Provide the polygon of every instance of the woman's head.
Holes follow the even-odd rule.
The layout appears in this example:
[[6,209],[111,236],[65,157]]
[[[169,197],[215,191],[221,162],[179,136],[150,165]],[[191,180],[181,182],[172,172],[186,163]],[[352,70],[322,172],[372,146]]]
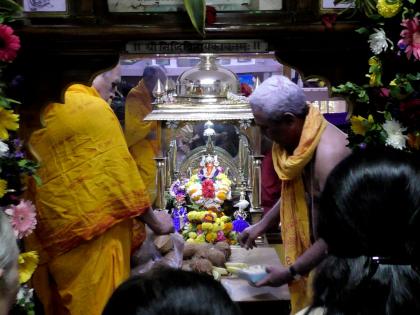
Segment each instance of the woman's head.
[[8,310],[2,308],[7,308],[14,302],[18,288],[18,275],[17,264],[19,251],[18,250],[15,236],[6,215],[0,209],[0,315],[7,314]]
[[321,197],[319,213],[318,234],[329,244],[329,252],[339,256],[354,257],[362,255],[369,256],[380,256],[398,259],[408,259],[409,254],[412,260],[418,251],[419,244],[417,240],[419,233],[420,213],[420,173],[419,162],[412,156],[401,151],[393,150],[368,150],[354,153],[340,163],[329,176]]
[[328,178],[321,198],[319,212],[318,235],[326,241],[329,247],[329,255],[317,268],[313,282],[314,292],[313,307],[320,306],[326,307],[328,315],[365,314],[379,314],[383,315],[400,314],[417,314],[420,310],[420,302],[416,296],[420,289],[420,274],[414,270],[418,262],[420,244],[418,241],[420,233],[419,225],[420,199],[420,170],[418,160],[402,151],[377,149],[361,151],[354,153],[337,165]]
[[108,302],[102,315],[138,315],[142,314],[155,315],[239,315],[240,312],[237,306],[232,301],[222,285],[210,276],[196,273],[173,269],[157,269],[145,274],[130,278],[117,289]]

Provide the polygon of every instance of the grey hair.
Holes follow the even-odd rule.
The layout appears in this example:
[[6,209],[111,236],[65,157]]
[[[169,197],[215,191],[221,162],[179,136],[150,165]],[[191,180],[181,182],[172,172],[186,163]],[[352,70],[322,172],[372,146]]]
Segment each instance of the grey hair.
[[3,269],[3,275],[0,276],[0,293],[8,292],[10,288],[14,286],[11,279],[10,271],[14,264],[17,262],[19,253],[15,236],[9,221],[7,217],[0,208],[0,269]]
[[308,107],[306,103],[306,98],[303,89],[301,88],[286,77],[281,75],[274,75],[262,82],[259,86],[249,97],[249,101],[253,109],[260,111],[266,115],[271,120],[279,120],[282,118],[283,114],[288,112],[300,117],[305,117],[308,112]]

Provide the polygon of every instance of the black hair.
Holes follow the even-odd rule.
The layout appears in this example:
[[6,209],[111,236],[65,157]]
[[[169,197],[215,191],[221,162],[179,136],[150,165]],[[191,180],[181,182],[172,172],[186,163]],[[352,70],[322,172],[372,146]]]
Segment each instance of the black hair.
[[420,209],[420,171],[419,162],[413,155],[397,150],[386,149],[380,150],[376,149],[356,152],[345,159],[334,169],[327,180],[320,202],[318,229],[318,234],[329,244],[329,252],[339,255],[354,256],[364,255],[371,256],[388,256],[404,258],[413,249],[411,244],[415,235],[411,235],[413,230],[411,224],[418,216]]
[[420,291],[420,276],[413,268],[418,262],[419,243],[420,181],[420,170],[419,163],[414,156],[404,152],[390,149],[373,149],[355,152],[338,164],[329,176],[321,196],[319,212],[318,235],[327,242],[330,255],[318,266],[314,279],[314,298],[312,307],[321,306],[326,308],[325,315],[342,314],[420,314],[420,300],[414,295]]
[[102,314],[107,315],[209,315],[240,315],[241,313],[238,307],[230,298],[224,287],[210,276],[187,271],[167,268],[155,269],[145,274],[132,277],[121,285],[113,294],[106,306]]
[[142,78],[146,87],[152,97],[153,90],[157,82],[159,78],[161,82],[164,85],[167,77],[165,70],[162,66],[156,65],[149,65],[151,66],[146,66],[143,72],[143,78]]

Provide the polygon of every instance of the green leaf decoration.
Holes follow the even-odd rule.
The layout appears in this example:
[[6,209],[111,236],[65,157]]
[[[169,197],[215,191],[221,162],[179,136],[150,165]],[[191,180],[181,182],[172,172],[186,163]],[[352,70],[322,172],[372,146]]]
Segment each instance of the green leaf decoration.
[[14,1],[10,0],[0,0],[0,9],[1,23],[8,22],[10,22],[14,20],[14,18],[19,17],[21,14],[22,8],[19,4]]
[[206,1],[204,0],[184,0],[184,5],[187,12],[194,27],[199,34],[203,37],[205,37],[205,27],[206,5]]
[[364,35],[369,34],[369,32],[368,28],[364,27],[362,27],[355,30],[355,31],[360,34]]

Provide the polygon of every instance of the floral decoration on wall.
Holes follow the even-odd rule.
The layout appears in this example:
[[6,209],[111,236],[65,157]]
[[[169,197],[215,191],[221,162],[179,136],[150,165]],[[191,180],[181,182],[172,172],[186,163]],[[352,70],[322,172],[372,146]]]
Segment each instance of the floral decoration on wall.
[[[358,29],[357,32],[366,37],[371,53],[366,65],[367,72],[365,76],[366,83],[361,85],[352,82],[348,82],[333,88],[333,93],[344,95],[353,106],[353,115],[350,119],[351,123],[351,130],[349,136],[350,146],[354,148],[363,148],[367,146],[383,145],[411,152],[420,152],[420,25],[419,21],[420,15],[418,3],[414,0],[354,0],[352,12],[359,12],[366,26]],[[336,4],[345,1],[336,0]]]
[[[20,103],[6,96],[7,83],[4,78],[4,71],[8,65],[14,61],[20,49],[20,40],[10,25],[20,14],[21,8],[16,2],[9,0],[0,0],[0,211],[4,211],[9,219],[15,234],[19,247],[23,250],[22,239],[32,233],[37,224],[35,207],[31,202],[21,198],[24,188],[25,176],[33,176],[37,179],[35,173],[37,167],[36,163],[26,158],[24,153],[22,141],[18,138],[19,118],[15,108]],[[36,252],[20,253],[19,260],[19,279],[21,286],[12,314],[34,314],[34,306],[32,302],[32,291],[27,284],[38,264],[38,256]]]

